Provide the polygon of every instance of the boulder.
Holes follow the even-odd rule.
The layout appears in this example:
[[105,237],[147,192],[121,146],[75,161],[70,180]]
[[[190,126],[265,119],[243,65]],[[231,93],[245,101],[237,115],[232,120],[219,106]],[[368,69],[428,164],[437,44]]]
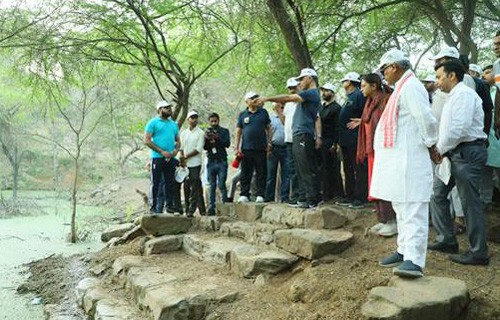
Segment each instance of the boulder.
[[101,282],[99,279],[95,278],[83,278],[77,285],[75,289],[76,300],[77,304],[79,307],[83,307],[83,298],[88,290],[94,287],[98,287],[99,286]]
[[140,225],[136,225],[135,227],[125,233],[120,239],[122,243],[125,243],[139,237],[146,235],[145,231],[144,231]]
[[131,267],[126,276],[125,283],[125,288],[129,290],[137,303],[141,305],[145,304],[144,300],[146,293],[146,291],[153,287],[158,286],[165,284],[170,283],[176,280],[176,277],[168,274],[164,274],[160,268],[154,267]]
[[105,298],[97,302],[95,309],[94,320],[118,320],[116,319],[125,320],[130,320],[137,319],[138,316],[136,310],[131,306],[127,304],[124,300],[111,298]]
[[113,271],[113,275],[117,276],[118,275],[122,274],[126,274],[128,270],[132,267],[138,267],[143,266],[144,262],[144,258],[140,256],[129,255],[127,256],[123,256],[116,258],[112,266]]
[[117,237],[121,237],[127,232],[134,228],[134,224],[132,223],[123,223],[125,224],[113,225],[108,227],[101,235],[101,241],[106,242],[110,241],[112,238]]
[[83,309],[90,319],[94,319],[95,312],[96,306],[98,301],[106,298],[109,296],[109,292],[108,292],[103,288],[99,286],[95,287],[93,287],[86,291],[86,292],[83,298]]
[[186,216],[178,216],[167,214],[159,214],[157,215],[143,215],[141,221],[141,227],[146,233],[154,236],[171,235],[186,233],[190,228],[192,223],[191,218],[187,218]]
[[343,227],[346,223],[348,219],[344,216],[339,214],[335,211],[327,209],[321,209],[323,210],[306,211],[304,215],[305,216],[304,223],[304,227],[310,229],[337,229]]
[[250,278],[255,277],[260,274],[275,274],[288,269],[299,259],[297,257],[288,253],[275,250],[267,250],[251,245],[241,245],[233,248],[230,253],[231,270],[236,274],[246,278]]
[[422,278],[410,280],[397,277],[391,278],[387,287],[376,287],[371,290],[368,297],[368,301],[362,306],[362,313],[366,319],[375,320],[381,319],[388,320],[397,320],[401,319],[408,320],[446,320],[459,319],[464,316],[467,307],[470,301],[469,293],[466,284],[460,280],[440,277],[428,276]]
[[280,248],[304,258],[311,260],[320,258],[328,254],[340,253],[349,247],[353,241],[353,234],[347,231],[340,230],[324,231],[305,229],[290,229],[288,230],[277,230],[275,233],[275,245]]
[[305,214],[306,210],[297,208],[293,208],[282,204],[270,204],[265,207],[262,213],[261,221],[265,223],[274,224],[280,224],[292,227],[304,227],[304,222]]
[[234,205],[235,215],[238,220],[250,222],[258,220],[262,215],[262,212],[266,204],[260,203],[235,203]]
[[325,205],[320,208],[320,212],[321,211],[325,212],[325,214],[336,214],[342,216],[346,218],[350,221],[352,221],[358,218],[362,214],[367,212],[366,210],[354,209],[332,205]]
[[183,240],[184,235],[167,235],[152,239],[146,242],[145,243],[144,254],[147,255],[156,254],[160,254],[179,250],[182,248]]

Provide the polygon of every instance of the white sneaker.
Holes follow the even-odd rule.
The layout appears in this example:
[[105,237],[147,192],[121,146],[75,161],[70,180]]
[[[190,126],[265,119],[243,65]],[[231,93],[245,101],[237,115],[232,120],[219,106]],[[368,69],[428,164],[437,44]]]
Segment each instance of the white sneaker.
[[262,203],[264,202],[264,198],[261,196],[257,196],[255,202],[258,203]]
[[242,203],[249,202],[249,201],[248,197],[244,196],[240,196],[237,202],[240,203]]
[[394,236],[394,235],[398,234],[397,225],[396,220],[393,220],[386,223],[377,233],[379,236],[390,237]]
[[174,212],[174,216],[180,216],[180,212],[176,212],[178,211]]
[[384,223],[377,223],[376,225],[372,226],[369,230],[369,232],[373,234],[377,234],[385,225]]

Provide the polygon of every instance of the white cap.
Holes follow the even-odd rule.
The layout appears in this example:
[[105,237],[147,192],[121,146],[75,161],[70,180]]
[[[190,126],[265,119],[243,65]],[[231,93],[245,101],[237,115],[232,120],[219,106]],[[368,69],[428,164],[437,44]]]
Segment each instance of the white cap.
[[436,82],[436,76],[433,74],[428,75],[424,80],[421,81],[426,82]]
[[317,74],[315,70],[310,68],[304,68],[303,70],[302,68],[300,75],[295,78],[297,80],[302,78],[306,76],[317,77]]
[[156,104],[156,109],[158,110],[163,107],[173,106],[166,100],[162,100],[160,101]]
[[336,87],[331,83],[329,82],[320,87],[320,89],[324,89],[329,90],[333,92],[337,91],[336,90]]
[[198,113],[194,110],[190,110],[192,111],[189,111],[187,115],[187,119],[188,119],[193,116],[198,116]]
[[440,59],[444,57],[454,58],[458,59],[460,55],[459,54],[458,50],[454,47],[444,47],[439,53],[431,58],[431,60],[436,60]]
[[377,69],[382,69],[385,65],[390,64],[391,64],[402,61],[409,61],[409,59],[407,55],[402,51],[398,49],[394,48],[393,48],[388,51],[381,57],[379,65]]
[[286,83],[286,88],[295,87],[299,85],[299,82],[295,79],[297,78],[291,77],[293,78],[289,78]]
[[341,82],[348,81],[357,82],[361,82],[360,77],[360,75],[356,72],[349,72],[339,81]]
[[469,70],[472,71],[474,71],[480,74],[481,76],[483,72],[483,71],[481,67],[479,65],[475,64],[470,64],[469,66]]
[[176,168],[175,175],[175,179],[178,183],[182,183],[189,174],[189,169],[186,167],[179,166]]
[[245,95],[245,100],[246,100],[250,99],[254,97],[258,97],[260,95],[255,92],[251,91],[249,93],[248,91]]

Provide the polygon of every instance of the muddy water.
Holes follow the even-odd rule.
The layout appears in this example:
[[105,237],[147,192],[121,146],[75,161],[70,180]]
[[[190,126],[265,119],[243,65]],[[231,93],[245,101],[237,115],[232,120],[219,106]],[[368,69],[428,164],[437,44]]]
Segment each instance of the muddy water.
[[[45,215],[32,217],[17,217],[6,219],[0,219],[0,319],[17,320],[22,320],[26,319],[33,320],[43,319],[42,305],[32,305],[32,300],[37,297],[30,295],[17,295],[16,289],[26,276],[20,273],[23,269],[22,265],[31,261],[41,259],[53,254],[60,254],[67,255],[98,250],[103,246],[94,235],[91,240],[82,243],[72,244],[66,242],[66,236],[70,230],[69,223],[69,212],[65,208],[68,204],[63,202],[62,207],[58,207],[57,213],[53,212]],[[95,213],[97,210],[91,210],[87,207],[83,215]]]

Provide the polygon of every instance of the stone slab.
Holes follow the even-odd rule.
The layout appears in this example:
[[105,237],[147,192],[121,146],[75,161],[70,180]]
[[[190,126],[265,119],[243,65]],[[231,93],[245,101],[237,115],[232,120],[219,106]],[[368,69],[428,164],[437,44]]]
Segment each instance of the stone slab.
[[183,245],[183,250],[187,253],[198,258],[199,260],[210,261],[223,265],[228,263],[230,251],[236,246],[241,244],[241,242],[225,238],[214,238],[206,239],[200,235],[188,234],[190,235],[185,235]]
[[83,278],[77,285],[75,289],[76,301],[76,302],[79,307],[83,307],[83,298],[88,290],[92,288],[100,286],[101,282],[99,279],[95,278]]
[[97,287],[93,287],[86,291],[86,292],[83,298],[83,309],[85,313],[89,316],[89,318],[93,319],[95,314],[97,302],[100,300],[107,298],[109,296],[109,292],[107,291],[103,288],[99,286]]
[[288,230],[277,230],[275,233],[275,245],[279,248],[307,259],[311,260],[320,258],[328,254],[340,253],[349,247],[353,241],[353,234],[347,231],[339,230],[334,230],[328,231],[324,230],[296,229],[290,229]]
[[105,298],[97,302],[95,309],[94,320],[138,320],[137,311],[131,306],[122,300],[110,298]]
[[127,232],[134,228],[135,225],[132,223],[126,223],[122,224],[109,226],[106,230],[102,232],[101,237],[101,241],[106,242],[110,241],[112,238],[117,237],[121,237]]
[[234,217],[234,207],[233,203],[217,203],[216,206],[216,214],[217,216],[228,217]]
[[288,206],[284,204],[270,204],[265,207],[262,213],[261,222],[273,224],[278,224],[285,225],[291,227],[303,227],[304,223],[305,213],[307,210],[297,208],[293,208]]
[[310,229],[336,229],[340,228],[344,226],[348,220],[344,215],[340,215],[337,211],[326,209],[320,210],[309,210],[304,213],[304,227]]
[[167,274],[163,273],[162,268],[152,267],[131,267],[127,273],[125,278],[125,288],[131,292],[135,300],[139,304],[144,304],[144,300],[147,290],[175,281],[177,277]]
[[241,245],[234,248],[233,249],[230,254],[231,269],[234,273],[246,278],[252,278],[262,274],[276,274],[290,268],[298,259],[296,256],[288,253],[276,250],[267,250],[251,245]]
[[388,320],[397,320],[401,319],[408,320],[445,320],[460,319],[465,313],[470,300],[469,292],[465,283],[461,280],[439,277],[427,276],[422,278],[410,280],[395,277],[391,278],[387,287],[376,287],[371,290],[368,297],[368,301],[362,306],[362,313],[366,319],[375,320],[381,319]]
[[182,235],[167,235],[152,239],[144,243],[144,255],[160,254],[180,250],[182,249],[183,240],[184,236]]
[[224,216],[195,216],[192,220],[192,224],[191,231],[199,231],[214,232],[219,231],[221,226],[223,223],[231,220],[231,218]]
[[141,227],[146,233],[154,236],[171,235],[186,233],[190,228],[192,223],[191,219],[184,216],[178,216],[167,214],[160,214],[156,215],[143,215],[141,221]]
[[230,237],[235,237],[246,241],[253,244],[271,244],[274,240],[274,232],[282,228],[281,226],[263,223],[253,222],[254,223],[249,222],[238,221],[234,222],[222,223],[220,231],[223,235]]
[[144,258],[140,256],[130,255],[126,255],[128,256],[123,256],[116,258],[112,266],[113,274],[113,275],[118,276],[116,275],[124,274],[132,267],[140,267],[144,265]]
[[266,204],[260,203],[253,203],[249,202],[251,203],[236,203],[234,204],[235,216],[238,220],[250,222],[258,220],[262,215],[263,210],[266,206]]
[[325,205],[320,208],[320,211],[324,211],[327,214],[331,214],[333,213],[344,217],[351,221],[355,220],[365,213],[370,212],[371,209],[369,210],[352,209],[347,207],[343,207],[335,205]]

